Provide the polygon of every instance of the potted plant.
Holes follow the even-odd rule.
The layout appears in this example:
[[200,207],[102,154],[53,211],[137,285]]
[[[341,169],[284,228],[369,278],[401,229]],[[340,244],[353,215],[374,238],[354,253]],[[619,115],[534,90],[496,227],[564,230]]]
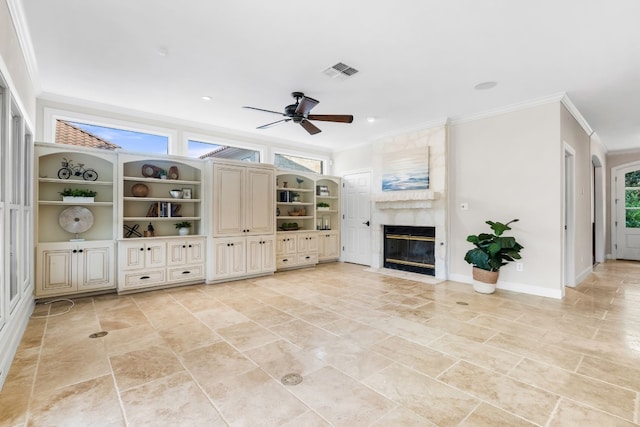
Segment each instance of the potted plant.
[[72,203],[94,203],[94,199],[98,192],[86,189],[76,189],[66,188],[62,191],[58,193],[62,195],[63,202]]
[[317,204],[317,209],[320,210],[328,210],[330,209],[330,205],[328,203],[324,202],[320,202],[318,203]]
[[481,293],[491,293],[495,292],[495,286],[497,282],[500,268],[508,263],[517,259],[521,259],[520,252],[523,248],[513,237],[502,235],[506,231],[511,230],[510,224],[519,221],[517,218],[504,224],[499,222],[487,221],[486,222],[494,233],[482,233],[478,235],[469,235],[466,240],[476,246],[467,252],[464,259],[473,266],[473,281],[474,290]]
[[299,202],[300,200],[300,194],[296,192],[291,192],[291,194],[290,194],[292,202]]
[[178,229],[178,234],[182,236],[190,234],[189,233],[189,228],[191,227],[191,223],[187,221],[183,221],[175,224],[176,229]]

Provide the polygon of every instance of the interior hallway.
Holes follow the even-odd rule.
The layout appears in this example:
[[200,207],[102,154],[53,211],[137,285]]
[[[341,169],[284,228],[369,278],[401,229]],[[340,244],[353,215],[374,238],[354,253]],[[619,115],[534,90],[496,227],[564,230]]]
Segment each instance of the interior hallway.
[[[562,301],[498,291],[495,295],[476,295],[470,286],[450,281],[432,285],[366,272],[362,266],[334,263],[308,269],[280,272],[270,277],[211,285],[202,285],[121,296],[112,295],[75,299],[75,306],[66,314],[44,318],[34,317],[65,312],[70,304],[37,305],[0,397],[0,426],[139,426],[144,425],[271,426],[614,426],[637,425],[640,420],[640,263],[615,261],[598,265],[592,275]],[[290,372],[303,375],[300,385],[282,385],[281,378]],[[108,331],[104,338],[88,338],[97,331]]]

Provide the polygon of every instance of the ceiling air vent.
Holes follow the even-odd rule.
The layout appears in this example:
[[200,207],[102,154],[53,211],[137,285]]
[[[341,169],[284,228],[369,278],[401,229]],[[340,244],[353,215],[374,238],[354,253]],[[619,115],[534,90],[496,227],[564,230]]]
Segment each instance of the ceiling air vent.
[[350,77],[359,72],[358,70],[343,63],[340,62],[328,68],[323,71],[324,74],[330,77],[335,78],[345,79]]

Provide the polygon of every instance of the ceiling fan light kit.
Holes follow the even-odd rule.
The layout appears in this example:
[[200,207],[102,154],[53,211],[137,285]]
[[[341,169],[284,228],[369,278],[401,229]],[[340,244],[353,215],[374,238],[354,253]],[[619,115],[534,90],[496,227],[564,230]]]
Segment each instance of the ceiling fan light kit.
[[301,125],[311,136],[321,132],[319,128],[309,121],[311,120],[342,123],[353,123],[353,115],[313,115],[308,113],[319,103],[319,101],[306,96],[301,92],[294,92],[291,94],[296,100],[295,104],[291,104],[286,106],[283,113],[249,106],[244,106],[243,108],[266,112],[283,116],[286,118],[262,125],[257,127],[257,129],[265,129],[283,123],[291,121]]

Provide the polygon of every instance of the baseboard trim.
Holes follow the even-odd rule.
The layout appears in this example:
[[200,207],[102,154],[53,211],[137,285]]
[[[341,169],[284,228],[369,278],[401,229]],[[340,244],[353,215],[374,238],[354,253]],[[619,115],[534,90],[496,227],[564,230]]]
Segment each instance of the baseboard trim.
[[577,286],[589,276],[593,271],[593,266],[589,266],[579,274],[577,275],[576,280],[576,286]]
[[[498,289],[522,293],[535,296],[539,296],[557,299],[562,299],[562,293],[561,289],[552,289],[538,286],[534,286],[520,283],[510,282],[499,280],[496,287]],[[472,284],[473,282],[472,276],[454,274],[449,275],[449,280],[468,284]]]

